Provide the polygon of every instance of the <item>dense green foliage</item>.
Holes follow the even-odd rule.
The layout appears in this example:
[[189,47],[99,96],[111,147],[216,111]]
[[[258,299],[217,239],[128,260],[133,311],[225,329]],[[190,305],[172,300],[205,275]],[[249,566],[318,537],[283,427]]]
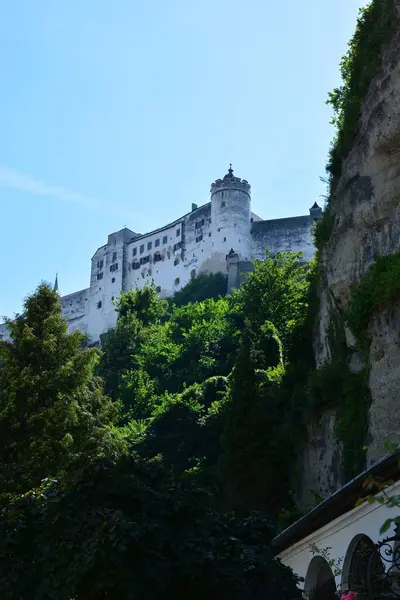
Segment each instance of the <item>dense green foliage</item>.
[[314,227],[313,233],[314,243],[318,251],[322,250],[325,245],[328,241],[330,237],[332,231],[333,225],[333,219],[330,208],[329,203],[328,203],[323,210],[321,219],[315,222]]
[[273,532],[270,521],[260,515],[250,514],[244,518],[216,511],[210,493],[187,479],[177,479],[163,468],[159,460],[146,461],[133,454],[115,461],[109,460],[96,461],[68,477],[46,482],[40,489],[2,501],[0,526],[0,583],[3,600],[66,600],[72,598],[80,600],[170,600],[181,598],[226,600],[242,598],[245,590],[256,590],[266,581],[267,589],[276,586],[285,592],[278,596],[266,595],[277,600],[301,598],[292,572],[273,558],[269,545]]
[[350,151],[359,130],[359,124],[362,104],[365,99],[369,86],[373,79],[378,73],[381,65],[383,45],[389,42],[395,31],[398,24],[398,17],[394,0],[372,0],[366,7],[361,8],[354,35],[350,41],[347,53],[343,56],[340,66],[340,70],[343,83],[341,87],[334,89],[329,95],[328,103],[332,105],[334,112],[333,123],[336,127],[337,131],[335,139],[331,147],[327,169],[333,176],[338,177],[341,173],[342,163]]
[[185,286],[180,290],[176,292],[169,302],[171,304],[179,307],[194,302],[200,302],[209,299],[217,300],[226,294],[227,286],[227,276],[221,273],[216,273],[214,274],[201,274],[194,278]]
[[2,492],[28,489],[39,484],[42,478],[54,475],[70,467],[117,450],[119,443],[111,426],[117,415],[116,407],[103,393],[101,383],[94,375],[94,369],[99,357],[96,350],[82,347],[83,336],[79,333],[67,334],[67,325],[61,313],[61,304],[58,296],[45,285],[41,285],[35,294],[25,301],[24,313],[13,321],[8,321],[12,342],[0,341],[0,359],[2,363],[0,370],[0,487]]
[[359,340],[365,340],[367,336],[367,329],[372,316],[380,308],[382,308],[400,299],[400,253],[387,256],[378,257],[373,265],[370,269],[361,279],[352,291],[347,317],[348,322],[353,332]]
[[351,354],[346,343],[344,327],[345,323],[345,316],[337,307],[333,305],[330,312],[330,324],[327,341],[329,346],[331,356],[323,365],[312,374],[309,380],[308,394],[311,406],[319,411],[323,408],[331,408],[336,410],[338,419],[335,429],[335,434],[342,445],[342,469],[345,480],[353,478],[365,468],[365,447],[367,442],[368,424],[368,413],[371,399],[367,379],[367,373],[365,368],[358,372],[352,372],[349,365]]
[[293,444],[287,444],[287,430],[288,418],[281,418],[287,408],[281,389],[284,370],[280,362],[280,356],[275,356],[275,365],[271,365],[266,371],[257,370],[258,355],[255,360],[252,352],[256,352],[250,331],[246,329],[243,336],[239,355],[233,371],[229,401],[226,408],[225,426],[222,440],[224,452],[221,458],[221,471],[228,502],[235,508],[247,508],[265,510],[270,514],[276,515],[284,508],[288,501],[288,477],[290,473],[288,466],[287,455],[293,460]]
[[[195,598],[243,598],[243,592],[262,586],[264,594],[281,599],[297,597],[296,580],[272,555],[267,545],[276,530],[268,519],[286,508],[292,509],[290,482],[299,427],[293,372],[297,366],[287,361],[297,344],[304,344],[310,278],[298,256],[284,254],[257,262],[244,287],[233,295],[202,300],[179,306],[159,300],[153,286],[124,293],[117,303],[118,321],[115,330],[102,337],[102,351],[85,348],[81,334],[68,334],[57,294],[44,285],[26,301],[24,314],[10,325],[14,343],[1,343],[1,427],[4,432],[0,468],[4,491],[12,492],[1,499],[0,551],[7,559],[0,562],[0,585],[7,600],[35,599],[82,600],[176,598],[185,594]],[[308,369],[299,368],[304,379]]]

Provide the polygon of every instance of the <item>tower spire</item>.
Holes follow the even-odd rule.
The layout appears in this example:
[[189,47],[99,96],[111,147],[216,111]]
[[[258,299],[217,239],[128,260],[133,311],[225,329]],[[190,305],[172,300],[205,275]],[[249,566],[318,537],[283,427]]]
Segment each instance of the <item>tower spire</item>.
[[55,281],[53,289],[54,291],[58,292],[59,287],[58,286],[58,273],[56,273]]

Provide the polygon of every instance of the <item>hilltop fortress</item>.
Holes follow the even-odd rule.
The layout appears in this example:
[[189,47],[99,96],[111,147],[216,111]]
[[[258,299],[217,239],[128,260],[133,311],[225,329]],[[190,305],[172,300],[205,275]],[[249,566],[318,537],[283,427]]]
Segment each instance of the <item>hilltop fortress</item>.
[[[228,273],[228,289],[239,286],[241,273],[250,271],[252,260],[264,258],[266,248],[273,255],[280,251],[302,251],[305,260],[310,260],[314,253],[311,224],[320,217],[321,209],[315,202],[308,215],[270,220],[263,220],[251,211],[251,187],[248,181],[235,176],[231,167],[222,179],[217,179],[211,186],[209,203],[199,207],[193,203],[190,212],[170,223],[146,234],[136,233],[127,228],[110,234],[106,244],[97,249],[91,261],[90,287],[61,297],[64,316],[68,319],[70,331],[78,329],[87,334],[91,343],[97,342],[101,334],[113,328],[116,322],[116,311],[113,303],[123,291],[154,281],[159,296],[164,298],[172,295],[200,273]],[[7,337],[7,327],[0,325],[0,336]]]

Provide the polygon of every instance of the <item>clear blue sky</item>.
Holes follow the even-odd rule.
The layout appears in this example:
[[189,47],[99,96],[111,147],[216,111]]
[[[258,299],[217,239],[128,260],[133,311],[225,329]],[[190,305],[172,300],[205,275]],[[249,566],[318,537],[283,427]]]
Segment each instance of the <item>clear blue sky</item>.
[[325,102],[328,91],[339,84],[338,63],[353,32],[359,7],[365,3],[355,0],[290,0],[282,1],[252,0],[73,0],[62,2],[51,0],[0,0],[1,83],[0,108],[0,187],[2,270],[0,289],[0,315],[11,315],[21,309],[21,301],[42,280],[53,281],[57,271],[62,295],[88,286],[91,255],[106,242],[107,234],[126,226],[141,233],[162,225],[188,211],[192,202],[206,203],[211,182],[224,175],[231,161],[237,175],[248,179],[252,186],[252,207],[263,219],[305,214],[325,188],[320,182],[333,130],[329,123],[331,113]]

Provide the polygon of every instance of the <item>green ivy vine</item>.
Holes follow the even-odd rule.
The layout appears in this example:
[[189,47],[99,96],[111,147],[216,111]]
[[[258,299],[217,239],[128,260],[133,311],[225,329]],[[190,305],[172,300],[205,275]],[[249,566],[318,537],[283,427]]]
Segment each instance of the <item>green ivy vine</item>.
[[368,430],[368,416],[371,399],[368,384],[368,372],[365,368],[358,372],[351,372],[350,367],[351,352],[347,346],[345,332],[346,316],[342,310],[332,302],[327,339],[331,355],[321,368],[313,372],[309,380],[308,391],[308,397],[312,408],[319,413],[322,409],[330,407],[336,410],[338,418],[335,429],[335,435],[342,447],[342,472],[346,480],[351,479],[364,469],[366,456],[365,452]]
[[355,32],[348,45],[348,50],[341,60],[340,65],[340,72],[343,84],[328,94],[327,104],[331,105],[333,109],[333,116],[331,123],[336,127],[336,132],[330,148],[326,169],[329,176],[329,199],[326,205],[322,218],[316,226],[314,235],[317,248],[320,249],[328,242],[332,229],[331,200],[342,171],[342,165],[353,146],[359,131],[361,109],[371,83],[381,68],[383,48],[389,43],[398,27],[399,18],[395,4],[395,0],[373,0],[365,7],[360,9]]

